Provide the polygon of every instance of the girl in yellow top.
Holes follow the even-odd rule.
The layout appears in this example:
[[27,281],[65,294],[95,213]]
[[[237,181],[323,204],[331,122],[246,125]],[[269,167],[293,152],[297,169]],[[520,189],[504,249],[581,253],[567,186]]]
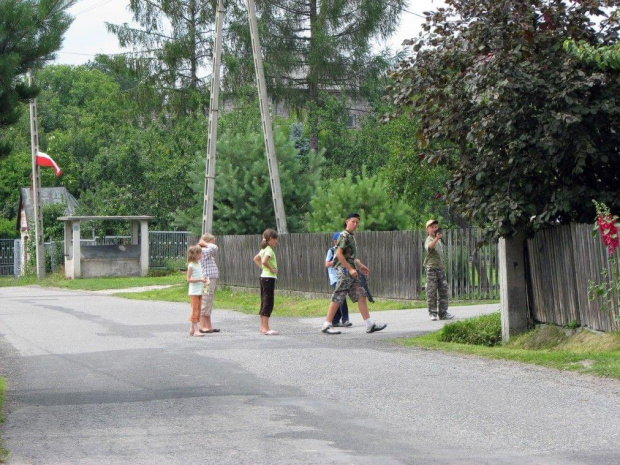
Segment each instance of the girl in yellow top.
[[261,268],[260,285],[261,292],[260,323],[260,333],[264,335],[278,335],[279,331],[271,330],[269,324],[269,319],[273,310],[274,304],[274,300],[275,284],[278,271],[277,268],[277,262],[274,249],[278,242],[278,232],[272,229],[268,229],[264,231],[261,244],[261,251],[255,256],[253,260],[258,267]]

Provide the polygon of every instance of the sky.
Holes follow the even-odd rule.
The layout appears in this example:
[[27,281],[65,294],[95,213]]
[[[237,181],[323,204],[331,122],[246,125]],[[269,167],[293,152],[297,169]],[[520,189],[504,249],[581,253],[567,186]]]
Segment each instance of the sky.
[[[57,52],[55,63],[77,65],[86,63],[97,54],[110,54],[119,53],[123,51],[118,45],[116,37],[106,31],[105,22],[120,24],[126,22],[131,23],[132,18],[127,9],[130,0],[79,0],[68,12],[75,18],[65,36],[62,49]],[[409,0],[406,9],[401,18],[401,24],[395,35],[386,44],[378,44],[388,46],[394,50],[398,50],[403,41],[417,35],[423,22],[422,12],[435,9],[443,4],[443,0]]]

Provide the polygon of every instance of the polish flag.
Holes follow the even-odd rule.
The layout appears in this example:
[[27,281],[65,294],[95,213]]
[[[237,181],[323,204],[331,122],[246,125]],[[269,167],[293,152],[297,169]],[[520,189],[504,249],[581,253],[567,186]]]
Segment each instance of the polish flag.
[[62,172],[57,164],[48,154],[41,152],[37,152],[36,161],[37,166],[41,166],[50,167],[54,169],[56,176],[60,176]]

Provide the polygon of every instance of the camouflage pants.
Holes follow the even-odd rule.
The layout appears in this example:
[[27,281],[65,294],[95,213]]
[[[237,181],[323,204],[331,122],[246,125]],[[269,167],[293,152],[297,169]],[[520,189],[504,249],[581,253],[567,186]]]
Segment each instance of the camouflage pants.
[[[333,302],[335,302],[341,305],[346,301],[347,293],[353,303],[358,302],[359,298],[366,297],[366,293],[360,282],[359,278],[354,278],[342,269],[336,269],[338,278],[331,300]],[[359,270],[358,273],[362,273]]]
[[447,313],[448,307],[448,285],[445,270],[434,268],[426,268],[426,292],[428,308],[430,315],[438,313],[439,318],[442,318]]

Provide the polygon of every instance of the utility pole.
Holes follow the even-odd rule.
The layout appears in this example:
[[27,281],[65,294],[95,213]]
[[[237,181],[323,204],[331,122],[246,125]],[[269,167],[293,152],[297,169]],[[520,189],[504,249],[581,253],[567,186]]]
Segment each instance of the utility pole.
[[249,20],[254,62],[259,95],[259,103],[268,164],[277,230],[281,234],[288,234],[285,212],[284,208],[274,141],[265,80],[261,49],[260,45],[254,0],[246,0]]
[[223,0],[218,0],[216,15],[215,44],[214,46],[213,65],[211,86],[207,154],[205,173],[205,182],[203,212],[202,229],[202,233],[212,232],[213,220],[214,191],[215,179],[215,170],[218,122],[219,114],[219,100],[220,72],[222,41],[222,32],[224,12]]
[[[281,234],[288,233],[278,167],[267,95],[254,0],[246,0],[252,43],[253,55],[258,88],[262,127],[266,150],[277,230]],[[217,134],[217,125],[219,113],[219,92],[223,18],[224,14],[223,0],[219,0],[216,15],[216,34],[213,63],[213,72],[211,86],[208,138],[203,211],[202,232],[211,232],[213,219],[213,206]]]
[[[45,257],[43,223],[40,200],[41,196],[41,186],[40,169],[37,163],[37,155],[39,147],[36,99],[30,99],[30,118],[31,140],[32,166],[32,197],[35,220],[35,238],[36,268],[37,276],[40,280],[45,277]],[[32,86],[32,77],[31,72],[28,72],[28,85]]]

